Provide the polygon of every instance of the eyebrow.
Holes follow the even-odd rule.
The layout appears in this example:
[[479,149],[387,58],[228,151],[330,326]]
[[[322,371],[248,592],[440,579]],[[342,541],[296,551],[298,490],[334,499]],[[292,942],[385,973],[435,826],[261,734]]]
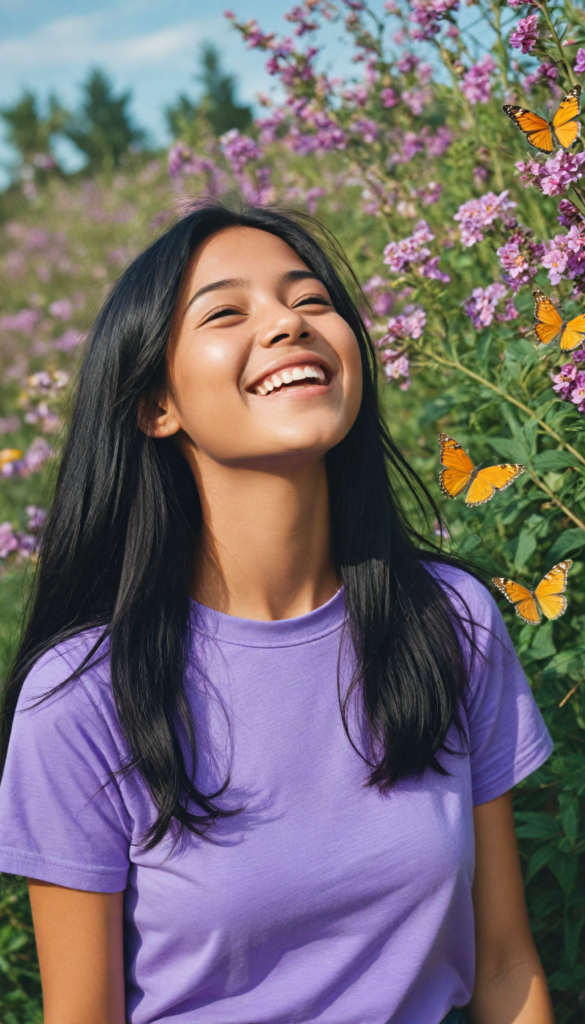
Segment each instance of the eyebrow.
[[[185,312],[196,300],[209,292],[236,287],[247,287],[251,284],[248,280],[241,278],[229,278],[216,281],[202,287],[192,296],[187,305]],[[316,274],[308,270],[293,270],[282,275],[281,282],[287,284],[302,280],[309,279],[317,280],[326,287],[321,278]]]

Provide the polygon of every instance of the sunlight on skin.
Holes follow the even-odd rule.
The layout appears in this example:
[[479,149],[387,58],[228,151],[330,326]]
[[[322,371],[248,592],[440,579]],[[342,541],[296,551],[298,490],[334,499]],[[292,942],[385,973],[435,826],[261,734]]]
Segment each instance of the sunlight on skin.
[[[272,619],[301,615],[324,603],[338,587],[330,556],[328,497],[324,455],[348,433],[359,411],[362,391],[361,357],[354,332],[334,309],[324,285],[284,241],[264,231],[246,227],[226,229],[205,241],[194,256],[180,296],[168,358],[168,385],[158,397],[158,407],[143,426],[153,437],[175,437],[197,481],[204,510],[204,564],[195,585],[195,595],[204,603],[243,618]],[[326,380],[310,377],[262,394],[265,378],[309,367]]]

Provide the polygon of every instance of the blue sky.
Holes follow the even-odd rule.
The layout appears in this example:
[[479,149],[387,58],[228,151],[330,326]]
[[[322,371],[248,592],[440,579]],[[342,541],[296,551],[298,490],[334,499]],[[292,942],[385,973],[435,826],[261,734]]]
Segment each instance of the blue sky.
[[[133,94],[132,108],[136,121],[147,128],[156,142],[166,139],[162,109],[181,91],[197,93],[192,79],[198,47],[205,39],[216,43],[223,54],[225,67],[237,75],[242,100],[252,102],[259,91],[266,91],[271,82],[264,70],[265,57],[261,53],[247,50],[221,14],[225,3],[210,0],[73,0],[0,0],[0,107],[12,103],[26,86],[45,98],[52,89],[67,106],[77,103],[79,84],[93,65],[105,68],[112,78],[117,89],[131,89]],[[255,17],[264,28],[290,32],[291,27],[281,16],[293,5],[291,0],[226,0],[226,4],[241,18]],[[342,28],[329,28],[328,56],[340,60],[343,49],[337,41]],[[4,162],[9,154],[7,148],[0,143],[0,162]]]
[[[163,110],[182,91],[197,94],[193,76],[198,48],[205,39],[214,42],[223,54],[224,66],[238,77],[240,99],[252,103],[258,91],[269,91],[275,84],[264,71],[265,55],[247,49],[221,14],[226,5],[241,19],[256,18],[264,29],[290,33],[291,27],[282,17],[293,5],[293,0],[0,0],[0,107],[13,103],[25,86],[45,98],[51,90],[69,107],[76,105],[79,97],[79,86],[92,66],[105,67],[118,90],[132,90],[132,109],[136,122],[147,128],[154,142],[167,142]],[[348,74],[348,50],[341,44],[342,25],[329,25],[321,36],[327,42],[324,61],[328,68]],[[0,187],[8,180],[2,168],[11,153],[2,140],[0,127]],[[478,12],[462,8],[461,20],[474,20]],[[371,0],[373,8],[381,11],[383,0]]]

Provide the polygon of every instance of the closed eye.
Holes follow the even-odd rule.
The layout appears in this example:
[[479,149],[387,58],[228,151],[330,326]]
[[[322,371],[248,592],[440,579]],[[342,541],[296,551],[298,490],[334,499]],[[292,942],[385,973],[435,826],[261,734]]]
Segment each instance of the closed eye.
[[232,307],[227,306],[216,310],[211,313],[203,323],[207,323],[213,320],[233,315],[242,315],[241,310],[236,309]]
[[309,296],[300,300],[295,304],[293,308],[297,308],[300,306],[308,304],[318,304],[322,305],[331,306],[332,305],[329,299],[321,295],[312,295],[314,296]]

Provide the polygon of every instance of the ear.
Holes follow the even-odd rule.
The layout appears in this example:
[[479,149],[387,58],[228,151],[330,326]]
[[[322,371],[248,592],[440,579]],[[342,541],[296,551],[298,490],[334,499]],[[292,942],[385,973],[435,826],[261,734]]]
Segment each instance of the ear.
[[170,437],[182,429],[174,408],[174,404],[168,395],[162,394],[156,397],[152,396],[142,398],[140,402],[138,412],[138,426],[147,436],[158,438]]

